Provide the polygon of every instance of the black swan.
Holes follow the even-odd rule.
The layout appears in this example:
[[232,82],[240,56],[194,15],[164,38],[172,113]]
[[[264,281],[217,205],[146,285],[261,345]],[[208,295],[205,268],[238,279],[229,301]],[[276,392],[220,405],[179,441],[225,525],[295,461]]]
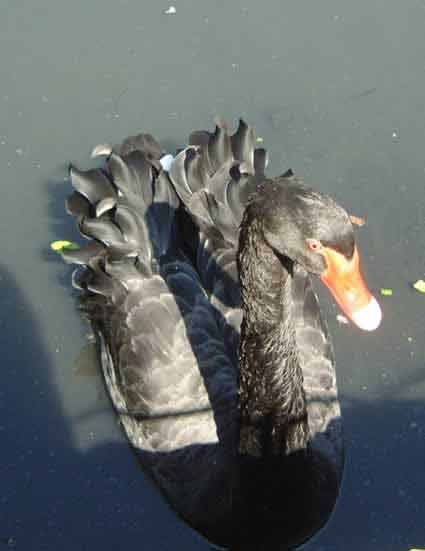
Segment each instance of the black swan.
[[279,177],[267,178],[264,173],[267,162],[266,150],[256,147],[253,130],[241,120],[236,133],[230,136],[224,124],[218,124],[214,133],[203,131],[193,133],[188,146],[172,160],[149,133],[130,137],[120,147],[98,146],[92,155],[106,157],[106,168],[81,171],[71,165],[70,176],[75,190],[66,203],[68,211],[77,218],[81,234],[90,240],[81,250],[64,252],[65,260],[82,265],[74,272],[73,283],[81,292],[81,303],[96,336],[106,386],[127,435],[143,467],[171,505],[186,522],[213,543],[233,550],[291,549],[310,539],[327,521],[337,500],[343,469],[344,453],[332,347],[309,274],[317,275],[328,286],[345,314],[360,328],[373,331],[380,323],[381,311],[361,275],[352,224],[358,222],[329,197],[305,186],[290,170]]

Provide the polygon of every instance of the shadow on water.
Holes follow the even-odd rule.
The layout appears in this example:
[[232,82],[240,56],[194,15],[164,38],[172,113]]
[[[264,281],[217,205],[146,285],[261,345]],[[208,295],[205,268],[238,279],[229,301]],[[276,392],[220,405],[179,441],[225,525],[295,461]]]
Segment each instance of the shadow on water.
[[[122,548],[123,542],[140,548],[169,549],[173,547],[173,538],[183,530],[178,527],[164,535],[161,519],[170,518],[170,513],[163,506],[150,484],[146,483],[127,444],[112,442],[93,447],[87,451],[79,450],[73,437],[72,421],[65,413],[58,391],[53,360],[46,351],[36,315],[6,267],[0,267],[2,320],[2,340],[6,344],[2,364],[0,403],[1,462],[0,467],[0,549],[13,548],[32,551],[57,549],[74,550],[96,549],[113,550]],[[190,538],[182,535],[182,540],[188,543],[187,548],[198,549],[200,544],[191,543]]]

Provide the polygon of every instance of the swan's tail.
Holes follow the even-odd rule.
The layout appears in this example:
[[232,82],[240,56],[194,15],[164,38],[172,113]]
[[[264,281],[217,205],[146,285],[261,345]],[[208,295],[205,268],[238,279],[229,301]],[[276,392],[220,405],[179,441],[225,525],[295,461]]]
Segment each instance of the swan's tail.
[[66,251],[62,254],[66,260],[83,267],[74,274],[73,284],[84,292],[83,296],[101,296],[116,304],[120,296],[130,288],[133,281],[156,273],[162,260],[175,250],[175,214],[179,201],[161,165],[161,150],[159,144],[147,133],[127,139],[117,150],[107,146],[97,146],[93,152],[93,157],[106,156],[106,168],[82,171],[71,165],[70,170],[71,181],[75,191],[67,200],[67,211],[76,217],[81,234],[90,240],[87,245],[76,251]]

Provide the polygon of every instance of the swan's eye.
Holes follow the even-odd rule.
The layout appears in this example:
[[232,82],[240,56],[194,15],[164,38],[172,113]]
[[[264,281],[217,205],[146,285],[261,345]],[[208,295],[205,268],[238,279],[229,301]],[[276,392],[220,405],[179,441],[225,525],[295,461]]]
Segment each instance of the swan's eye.
[[318,240],[317,239],[313,239],[308,238],[306,241],[308,248],[312,251],[316,252],[320,251],[323,247],[322,243]]

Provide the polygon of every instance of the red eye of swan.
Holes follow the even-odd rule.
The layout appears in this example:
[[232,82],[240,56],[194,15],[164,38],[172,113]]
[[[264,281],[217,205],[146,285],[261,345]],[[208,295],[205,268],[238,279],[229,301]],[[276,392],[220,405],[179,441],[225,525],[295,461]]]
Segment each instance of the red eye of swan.
[[315,239],[310,239],[310,238],[305,240],[309,249],[315,252],[316,252],[322,249],[323,246],[322,245],[320,241]]

